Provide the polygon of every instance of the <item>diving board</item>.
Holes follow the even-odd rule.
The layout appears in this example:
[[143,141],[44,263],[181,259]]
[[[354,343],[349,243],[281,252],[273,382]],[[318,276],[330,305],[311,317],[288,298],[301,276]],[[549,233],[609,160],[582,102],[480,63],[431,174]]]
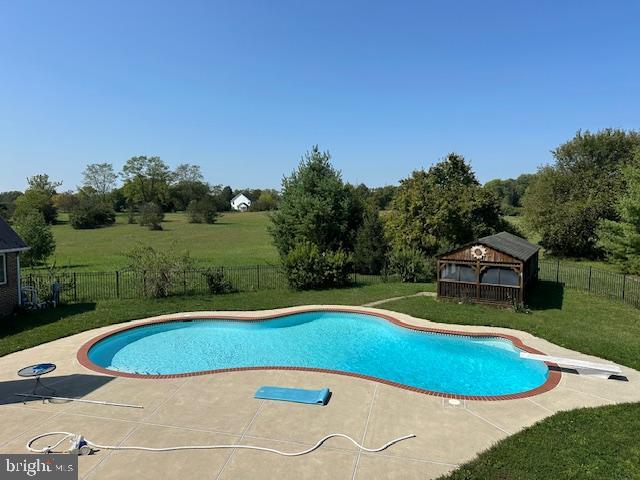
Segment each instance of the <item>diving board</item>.
[[598,377],[607,379],[611,375],[618,375],[622,374],[621,368],[616,365],[599,363],[574,359],[563,357],[558,357],[539,354],[534,354],[526,352],[520,352],[520,358],[535,360],[557,364],[559,366],[575,370],[580,374]]

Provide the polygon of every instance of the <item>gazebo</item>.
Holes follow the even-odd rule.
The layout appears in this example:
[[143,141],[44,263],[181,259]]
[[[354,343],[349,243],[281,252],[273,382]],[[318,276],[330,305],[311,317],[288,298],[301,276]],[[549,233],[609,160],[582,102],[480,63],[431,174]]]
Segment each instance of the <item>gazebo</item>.
[[504,304],[521,303],[526,300],[529,289],[538,279],[538,255],[539,247],[517,236],[504,231],[494,235],[483,237],[439,255],[437,263],[437,287],[438,297],[459,299],[479,303]]

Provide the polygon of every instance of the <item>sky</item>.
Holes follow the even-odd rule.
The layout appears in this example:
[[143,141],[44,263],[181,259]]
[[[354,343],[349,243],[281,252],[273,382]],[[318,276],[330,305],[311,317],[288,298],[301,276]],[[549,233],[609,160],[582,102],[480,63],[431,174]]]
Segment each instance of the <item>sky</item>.
[[640,128],[640,4],[637,0],[440,1],[289,1],[269,0],[198,1],[0,0],[0,191],[25,188],[27,177],[41,172],[64,182],[62,189],[73,189],[81,183],[85,164],[111,162],[118,171],[131,155],[158,155],[172,167],[182,163],[200,164],[209,183],[258,188],[279,187],[282,177],[296,168],[302,154],[316,144],[329,151],[346,181],[374,186],[392,184],[454,151],[465,156],[481,181],[513,177],[553,161],[550,151],[582,129]]

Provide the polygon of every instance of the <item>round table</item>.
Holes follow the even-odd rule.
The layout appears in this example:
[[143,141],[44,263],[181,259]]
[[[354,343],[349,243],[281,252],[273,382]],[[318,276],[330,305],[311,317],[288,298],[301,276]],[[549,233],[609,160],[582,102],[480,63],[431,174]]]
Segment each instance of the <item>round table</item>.
[[43,384],[40,379],[41,375],[44,375],[52,372],[56,369],[56,365],[52,363],[42,363],[40,364],[32,365],[21,369],[17,372],[18,376],[28,378],[35,377],[35,384],[33,389],[32,394],[36,394],[38,387],[45,389],[55,394],[55,390]]

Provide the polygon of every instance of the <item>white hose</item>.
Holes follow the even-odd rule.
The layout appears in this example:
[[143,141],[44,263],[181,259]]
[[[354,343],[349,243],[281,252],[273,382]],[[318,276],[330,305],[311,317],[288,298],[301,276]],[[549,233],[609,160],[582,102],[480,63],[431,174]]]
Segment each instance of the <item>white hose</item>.
[[[30,451],[36,453],[54,453],[53,450],[62,444],[64,441],[69,440],[72,445],[68,448],[57,453],[78,453],[81,440],[84,445],[101,450],[130,450],[156,452],[163,452],[183,450],[226,449],[246,449],[263,451],[289,457],[299,456],[307,454],[317,449],[327,440],[334,437],[340,437],[349,440],[359,448],[367,452],[379,452],[398,442],[417,436],[413,434],[406,435],[395,439],[378,448],[366,448],[351,437],[345,434],[337,433],[333,433],[326,436],[321,439],[313,446],[303,451],[295,452],[284,452],[279,450],[263,447],[248,445],[203,445],[181,446],[157,448],[134,446],[114,446],[97,444],[83,438],[81,435],[68,432],[48,432],[34,437],[26,444],[26,448]],[[64,435],[61,439],[54,444],[41,449],[33,448],[32,444],[38,440],[48,436]]]

